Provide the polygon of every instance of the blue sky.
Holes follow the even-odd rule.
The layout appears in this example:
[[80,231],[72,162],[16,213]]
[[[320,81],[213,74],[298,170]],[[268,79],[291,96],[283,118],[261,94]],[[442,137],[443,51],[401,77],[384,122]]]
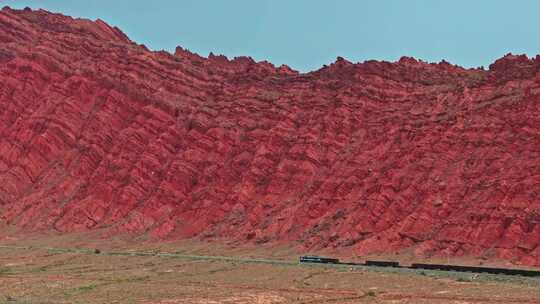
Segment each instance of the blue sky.
[[540,52],[540,1],[464,0],[342,0],[338,1],[314,0],[180,0],[173,1],[103,0],[33,0],[0,0],[0,4],[18,8],[42,8],[76,17],[99,18],[119,27],[133,40],[155,50],[165,49],[172,52],[177,45],[206,56],[211,52],[231,57],[243,55],[251,56],[257,60],[267,60],[277,65],[286,64],[299,71],[310,71],[334,61],[338,55],[355,62],[372,59],[394,61],[405,55],[431,62],[437,62],[444,59],[452,63],[467,67],[487,66],[498,58],[509,52],[534,56]]

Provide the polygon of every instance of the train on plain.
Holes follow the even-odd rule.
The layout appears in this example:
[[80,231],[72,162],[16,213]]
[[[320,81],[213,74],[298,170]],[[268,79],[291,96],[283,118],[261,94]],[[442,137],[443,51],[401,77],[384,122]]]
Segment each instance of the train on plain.
[[450,271],[462,272],[495,274],[512,275],[518,275],[528,277],[540,277],[540,271],[520,269],[501,268],[491,267],[466,266],[460,265],[432,264],[418,263],[414,263],[409,266],[400,265],[400,263],[395,261],[384,261],[368,260],[362,263],[343,262],[336,258],[325,257],[314,255],[306,255],[299,258],[301,263],[316,263],[325,264],[344,265],[357,266],[380,267],[402,268],[411,269],[429,270]]

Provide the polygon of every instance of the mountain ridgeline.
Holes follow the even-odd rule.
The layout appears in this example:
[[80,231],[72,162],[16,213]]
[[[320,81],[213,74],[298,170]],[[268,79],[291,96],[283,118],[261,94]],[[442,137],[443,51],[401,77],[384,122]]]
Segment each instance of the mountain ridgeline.
[[14,10],[6,7],[0,11],[0,225],[24,230],[70,232],[100,229],[107,234],[144,234],[156,240],[197,237],[203,239],[224,238],[241,243],[287,243],[313,249],[334,248],[356,254],[385,253],[409,249],[420,255],[465,255],[503,259],[527,265],[540,265],[540,59],[508,54],[485,69],[465,69],[445,62],[429,63],[405,57],[396,62],[367,61],[356,65],[342,58],[316,71],[304,73],[243,57],[231,59],[211,54],[207,59],[179,47],[174,54],[152,50],[131,41],[121,30],[100,20],[75,19],[41,10]]

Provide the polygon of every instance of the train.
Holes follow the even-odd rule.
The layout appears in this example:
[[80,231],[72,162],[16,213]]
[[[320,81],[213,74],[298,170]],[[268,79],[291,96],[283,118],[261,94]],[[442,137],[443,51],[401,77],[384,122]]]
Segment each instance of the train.
[[316,263],[327,264],[344,265],[357,266],[380,267],[403,268],[408,269],[450,271],[477,273],[500,274],[509,275],[517,275],[527,277],[540,277],[540,271],[520,269],[499,268],[491,267],[468,266],[456,265],[436,264],[414,263],[409,266],[400,265],[400,263],[395,261],[386,261],[368,260],[362,263],[343,262],[336,258],[325,257],[314,255],[306,255],[299,258],[300,263]]
[[324,257],[312,255],[307,255],[305,256],[301,256],[300,258],[300,262],[303,263],[316,263],[335,264],[340,264],[340,263],[339,259],[333,258]]

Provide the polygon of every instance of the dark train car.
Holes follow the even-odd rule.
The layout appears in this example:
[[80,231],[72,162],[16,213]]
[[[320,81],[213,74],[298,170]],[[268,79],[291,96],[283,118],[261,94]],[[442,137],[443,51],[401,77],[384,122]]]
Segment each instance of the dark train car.
[[366,266],[370,266],[387,267],[394,267],[398,268],[400,267],[399,262],[389,261],[381,261],[367,260],[364,265]]
[[449,271],[465,272],[478,273],[499,274],[510,275],[516,275],[532,277],[540,277],[540,271],[517,269],[496,268],[486,267],[468,266],[452,265],[430,264],[424,264],[416,263],[411,265],[411,268],[416,269],[438,270]]
[[303,263],[321,263],[334,264],[338,264],[340,263],[339,259],[333,258],[324,257],[311,255],[307,255],[305,256],[301,256],[300,258],[300,262]]
[[412,264],[411,264],[410,268],[414,269],[418,269],[437,270],[450,271],[452,270],[450,266],[451,265],[433,264],[426,264],[418,263],[414,263]]

